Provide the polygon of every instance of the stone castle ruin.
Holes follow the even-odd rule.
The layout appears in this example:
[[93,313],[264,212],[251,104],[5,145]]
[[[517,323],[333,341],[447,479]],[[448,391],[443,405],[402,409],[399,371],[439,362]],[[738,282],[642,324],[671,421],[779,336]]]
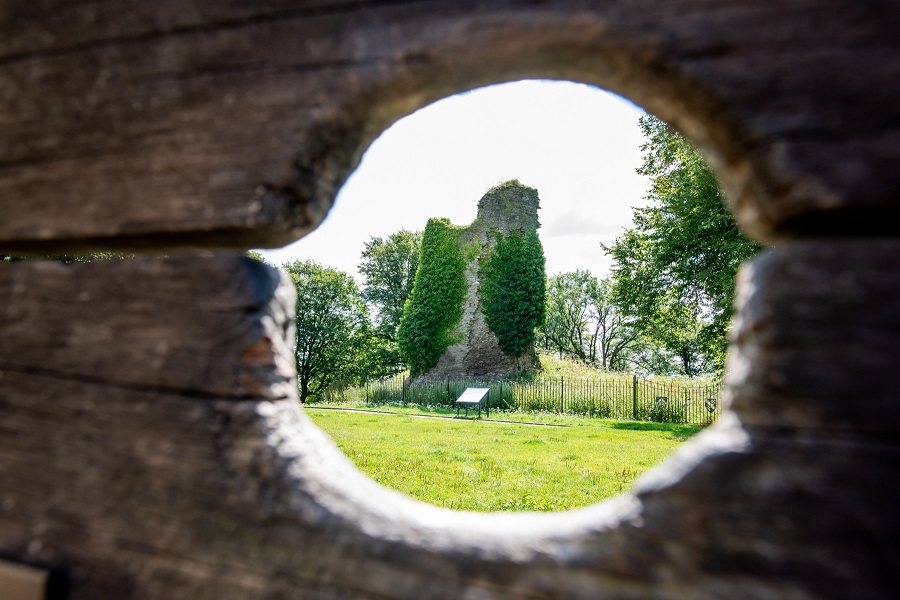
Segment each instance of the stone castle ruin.
[[479,201],[476,219],[469,226],[459,230],[458,243],[467,262],[465,273],[467,290],[463,306],[463,315],[452,336],[459,341],[449,346],[440,358],[437,365],[425,374],[426,377],[463,376],[499,376],[540,369],[540,364],[532,347],[520,356],[510,356],[501,349],[496,335],[489,328],[484,315],[481,288],[482,266],[496,246],[498,237],[512,233],[534,231],[540,227],[538,218],[539,198],[538,191],[513,180],[498,185],[489,190]]

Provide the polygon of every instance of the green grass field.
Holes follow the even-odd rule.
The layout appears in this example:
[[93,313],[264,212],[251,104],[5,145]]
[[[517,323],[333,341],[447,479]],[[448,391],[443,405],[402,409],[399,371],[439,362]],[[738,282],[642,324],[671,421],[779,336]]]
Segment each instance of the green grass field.
[[[491,414],[492,420],[430,418],[408,413],[378,414],[306,407],[306,411],[316,424],[331,436],[347,456],[365,473],[381,484],[426,502],[452,509],[482,511],[558,511],[586,506],[626,490],[639,474],[669,456],[683,442],[702,427],[656,423],[571,418],[563,427],[496,422],[496,418],[509,418],[510,414]],[[516,420],[521,421],[535,415],[520,415]]]

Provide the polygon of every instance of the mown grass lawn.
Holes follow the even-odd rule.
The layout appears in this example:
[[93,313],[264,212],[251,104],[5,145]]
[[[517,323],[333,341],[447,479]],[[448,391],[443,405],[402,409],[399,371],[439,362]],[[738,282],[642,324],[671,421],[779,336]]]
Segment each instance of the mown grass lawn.
[[574,424],[563,427],[503,423],[487,420],[431,418],[405,414],[378,414],[307,407],[306,411],[316,424],[331,436],[346,455],[365,473],[381,484],[426,502],[452,509],[480,511],[558,511],[586,506],[626,490],[638,475],[667,457],[686,439],[702,428],[694,426],[641,422],[593,420],[592,425]]

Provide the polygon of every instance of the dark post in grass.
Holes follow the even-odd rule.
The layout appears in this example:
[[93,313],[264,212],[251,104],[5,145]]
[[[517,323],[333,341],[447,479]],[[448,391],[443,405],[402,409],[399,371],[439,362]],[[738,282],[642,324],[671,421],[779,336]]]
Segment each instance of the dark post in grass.
[[632,384],[633,390],[633,419],[637,421],[638,415],[638,385],[637,376],[633,374],[633,380]]

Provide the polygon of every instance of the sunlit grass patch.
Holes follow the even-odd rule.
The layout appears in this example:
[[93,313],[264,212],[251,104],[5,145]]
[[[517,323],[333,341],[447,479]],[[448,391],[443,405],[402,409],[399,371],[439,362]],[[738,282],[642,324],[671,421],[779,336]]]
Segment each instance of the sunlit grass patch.
[[361,470],[379,483],[426,502],[448,508],[479,511],[557,511],[582,507],[625,491],[641,473],[668,457],[682,441],[702,428],[654,423],[652,428],[631,428],[622,422],[593,420],[593,424],[569,423],[566,428],[479,420],[417,417],[411,414],[379,414],[310,408],[306,411]]

